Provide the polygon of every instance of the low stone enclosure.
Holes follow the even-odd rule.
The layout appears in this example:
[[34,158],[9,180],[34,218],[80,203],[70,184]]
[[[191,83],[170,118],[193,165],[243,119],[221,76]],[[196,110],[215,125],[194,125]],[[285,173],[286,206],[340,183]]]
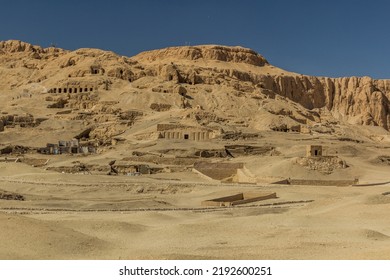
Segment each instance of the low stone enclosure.
[[157,124],[157,132],[159,132],[159,138],[167,139],[188,140],[200,141],[204,140],[208,140],[214,138],[214,134],[212,130],[207,128],[199,127],[186,126],[178,124]]
[[275,192],[242,192],[244,193],[239,193],[234,195],[217,198],[209,200],[202,201],[201,204],[202,206],[225,207],[229,207],[241,204],[249,203],[259,201],[275,198],[277,198],[277,196]]
[[289,178],[287,179],[282,180],[275,182],[271,183],[273,184],[292,185],[297,185],[318,186],[350,186],[357,185],[359,181],[358,179],[354,179],[336,180],[320,180],[300,179],[293,179]]
[[256,178],[252,175],[248,169],[246,169],[243,163],[228,163],[220,162],[216,163],[204,162],[195,162],[193,168],[193,172],[198,174],[205,178],[209,179],[218,180],[226,182],[254,183],[256,183]]

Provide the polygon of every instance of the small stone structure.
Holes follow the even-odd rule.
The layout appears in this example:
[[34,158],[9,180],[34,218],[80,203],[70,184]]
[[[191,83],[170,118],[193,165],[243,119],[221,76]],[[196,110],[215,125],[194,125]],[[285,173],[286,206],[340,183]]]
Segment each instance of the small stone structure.
[[90,68],[90,73],[93,75],[104,74],[105,71],[104,70],[100,65],[91,65]]
[[321,145],[308,145],[306,148],[306,157],[315,157],[322,156],[323,154],[323,149]]
[[47,143],[46,147],[40,148],[38,150],[39,153],[46,154],[55,154],[53,155],[62,154],[76,154],[80,153],[85,154],[92,153],[96,153],[96,149],[97,148],[92,145],[80,145],[79,141],[77,139],[73,139],[69,141],[60,140],[57,145],[52,143]]
[[276,193],[274,192],[245,192],[243,193],[239,193],[234,195],[207,200],[201,202],[201,205],[204,206],[228,207],[236,205],[248,203],[265,200],[268,199],[277,198]]
[[157,124],[157,132],[159,132],[159,138],[167,139],[186,140],[192,140],[197,141],[208,140],[214,138],[214,134],[212,130],[200,127],[185,126],[178,124]]

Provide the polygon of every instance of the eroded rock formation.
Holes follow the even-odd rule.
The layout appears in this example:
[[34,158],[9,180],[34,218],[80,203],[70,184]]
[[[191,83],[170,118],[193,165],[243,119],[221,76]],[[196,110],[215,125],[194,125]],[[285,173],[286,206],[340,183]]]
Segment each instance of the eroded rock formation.
[[[323,115],[328,114],[337,120],[354,124],[380,126],[388,130],[390,126],[389,112],[390,84],[389,80],[377,80],[366,77],[331,78],[307,76],[291,73],[270,65],[266,59],[252,50],[240,47],[211,46],[176,47],[144,52],[130,58],[118,55],[112,52],[92,49],[81,49],[74,51],[68,51],[52,47],[44,48],[19,41],[0,41],[0,72],[3,78],[0,82],[0,90],[26,91],[30,96],[37,93],[64,94],[77,93],[81,98],[58,97],[73,103],[68,107],[91,110],[100,104],[97,98],[93,101],[85,99],[86,92],[94,92],[98,97],[104,91],[111,91],[112,100],[118,99],[125,94],[143,93],[154,94],[156,98],[150,96],[137,99],[138,109],[160,111],[178,108],[202,108],[217,115],[236,117],[239,124],[251,124],[248,119],[238,121],[239,117],[251,118],[257,122],[264,117],[256,117],[258,110],[263,109],[274,115],[284,116],[291,119],[291,125],[305,124],[307,120],[320,123]],[[294,105],[292,109],[282,105],[287,99],[300,105],[301,109]],[[280,103],[277,107],[268,100],[279,99]],[[163,110],[151,104],[165,104]],[[143,98],[152,101],[142,103]],[[246,97],[247,103],[241,100]]]

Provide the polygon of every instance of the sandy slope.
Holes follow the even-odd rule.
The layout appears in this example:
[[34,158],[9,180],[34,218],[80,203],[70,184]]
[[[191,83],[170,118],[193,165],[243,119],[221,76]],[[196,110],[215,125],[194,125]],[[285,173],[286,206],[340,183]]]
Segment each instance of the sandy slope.
[[[387,213],[390,197],[381,194],[389,190],[390,186],[358,187],[267,186],[227,185],[203,181],[186,183],[178,181],[155,179],[156,175],[140,179],[121,177],[112,178],[87,175],[53,174],[28,167],[25,173],[18,168],[18,164],[4,163],[0,165],[2,172],[1,185],[2,191],[13,191],[25,195],[27,201],[10,201],[0,200],[1,224],[0,236],[4,242],[0,255],[1,259],[386,259],[390,257],[390,221]],[[312,201],[274,206],[258,206],[270,201],[250,204],[245,207],[196,211],[197,209],[169,210],[175,208],[199,208],[201,200],[252,189],[270,190],[277,192],[278,198],[269,202]],[[193,174],[181,174],[190,182]],[[150,211],[137,211],[142,208]]]
[[[284,178],[298,178],[330,180],[359,178],[360,183],[388,182],[388,164],[378,162],[378,156],[389,155],[387,142],[370,141],[368,137],[372,131],[368,128],[362,128],[357,139],[364,139],[363,143],[338,140],[337,136],[292,134],[273,132],[262,132],[262,137],[255,140],[237,141],[241,144],[277,147],[274,155],[242,156],[225,162],[244,162],[258,183],[253,185],[227,184],[207,180],[191,172],[161,173],[139,177],[111,176],[100,174],[64,174],[20,163],[0,163],[0,192],[16,193],[25,196],[25,201],[0,200],[1,239],[5,241],[0,252],[0,259],[388,259],[390,255],[390,219],[387,214],[390,197],[382,194],[390,191],[390,184],[365,187],[300,186],[272,185],[268,183]],[[172,147],[172,142],[178,150],[205,147],[205,142],[194,143],[188,148],[184,142],[152,141],[137,141],[120,145],[103,153],[84,157],[66,156],[50,156],[50,166],[72,165],[76,161],[105,165],[112,159],[118,159],[130,154],[132,149],[154,152]],[[324,145],[325,154],[336,154],[347,162],[349,167],[326,174],[296,164],[296,158],[305,154],[306,144],[319,143]],[[242,207],[199,210],[201,201],[249,190],[263,190],[277,192],[278,199],[249,204]],[[209,148],[224,147],[216,140],[207,144]],[[299,202],[277,205],[260,206],[275,202]],[[134,127],[135,131],[144,129],[141,123]],[[224,144],[238,144],[235,140]]]

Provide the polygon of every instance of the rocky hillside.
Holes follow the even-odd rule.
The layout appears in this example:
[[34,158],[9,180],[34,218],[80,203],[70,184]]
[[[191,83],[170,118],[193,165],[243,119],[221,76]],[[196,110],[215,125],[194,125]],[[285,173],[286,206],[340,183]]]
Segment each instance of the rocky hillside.
[[[368,77],[357,77],[333,78],[306,76],[283,72],[271,73],[260,68],[269,64],[264,58],[250,50],[239,48],[231,48],[215,46],[211,47],[190,47],[172,48],[142,53],[137,58],[152,62],[158,62],[176,58],[195,61],[201,59],[250,64],[259,67],[259,69],[244,71],[236,70],[234,66],[228,71],[221,71],[225,80],[232,78],[242,82],[250,82],[249,92],[260,88],[260,92],[270,96],[276,94],[298,103],[307,109],[325,108],[331,112],[336,119],[348,121],[353,124],[368,125],[377,125],[389,129],[389,99],[390,80],[375,80]],[[223,82],[216,79],[210,80],[203,76],[198,82],[212,84]]]
[[[368,77],[333,78],[306,76],[282,70],[269,64],[266,59],[252,50],[240,47],[212,46],[214,45],[176,47],[144,52],[132,57],[120,56],[112,52],[93,49],[82,49],[70,51],[52,47],[45,48],[18,41],[0,41],[0,100],[4,106],[2,114],[9,114],[7,107],[12,108],[13,113],[26,113],[46,119],[60,119],[52,116],[65,109],[71,110],[61,116],[63,121],[80,121],[78,128],[94,126],[104,134],[113,129],[112,135],[119,131],[126,131],[127,127],[119,124],[129,115],[131,126],[136,119],[159,114],[163,121],[166,112],[174,112],[175,116],[188,117],[199,124],[218,126],[222,129],[240,126],[256,130],[270,129],[274,127],[331,123],[341,123],[378,126],[388,130],[390,126],[389,108],[390,84],[388,80],[375,80]],[[29,96],[29,100],[18,102],[24,96]]]

